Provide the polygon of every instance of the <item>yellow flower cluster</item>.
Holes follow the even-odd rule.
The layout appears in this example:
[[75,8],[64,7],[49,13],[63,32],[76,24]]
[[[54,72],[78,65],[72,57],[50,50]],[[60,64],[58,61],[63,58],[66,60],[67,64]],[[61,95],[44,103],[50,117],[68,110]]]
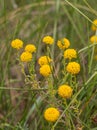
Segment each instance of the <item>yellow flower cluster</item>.
[[50,36],[46,36],[43,38],[43,42],[46,44],[53,44],[54,43],[54,39]]
[[48,77],[51,73],[51,69],[50,64],[52,60],[49,56],[41,56],[38,60],[39,66],[40,64],[40,69],[39,70],[41,75],[45,77]]
[[[51,108],[46,109],[44,113],[44,117],[47,121],[52,122],[54,122],[59,118],[60,114],[59,110],[53,107],[49,107]],[[64,84],[64,85],[59,86],[58,91],[59,96],[63,98],[70,98],[72,95],[73,89],[69,86]]]
[[52,122],[54,122],[59,118],[60,114],[59,110],[53,107],[49,107],[51,108],[47,108],[44,113],[44,117],[47,121]]
[[[52,77],[51,77],[49,81],[48,80],[47,76],[48,78],[52,73],[54,67],[54,71],[56,66],[53,67],[51,66],[52,60],[49,56],[43,55],[45,56],[41,56],[38,60],[38,64],[40,65],[39,72],[42,76],[47,78],[47,81],[51,83],[49,83],[47,84],[49,85],[47,86],[52,85],[52,88],[48,87],[48,88],[49,95],[53,93],[54,93],[54,95],[56,99],[55,93],[59,93],[58,94],[59,96],[66,99],[71,98],[72,94],[73,94],[73,90],[71,86],[64,84],[59,86],[57,91],[53,89],[53,84],[52,80],[51,82],[50,81]],[[72,58],[77,58],[77,53],[75,49],[68,49],[70,45],[70,41],[66,38],[61,39],[63,40],[58,40],[57,44],[59,48],[63,50],[62,53],[64,50],[64,56],[63,61],[65,57],[66,60],[67,59],[72,60]],[[28,62],[32,61],[32,57],[34,60],[33,55],[33,53],[36,52],[36,46],[35,48],[34,44],[27,44],[24,49],[25,50],[21,53],[20,58],[20,60],[23,62]],[[59,118],[60,114],[59,110],[57,108],[53,107],[50,107],[46,109],[44,113],[44,117],[47,121],[52,122],[54,122]],[[66,69],[67,73],[76,74],[78,74],[80,71],[80,65],[76,62],[69,62],[68,64],[66,63],[67,64]],[[22,41],[18,39],[19,40],[15,39],[17,40],[12,41],[11,46],[17,49],[19,49],[23,47],[23,43]],[[43,42],[48,45],[48,44],[52,44],[54,43],[54,39],[50,36],[46,36],[43,38]],[[54,74],[53,76],[55,76]],[[51,91],[52,93],[50,93]]]
[[73,58],[77,58],[77,53],[75,49],[68,49],[64,51],[64,58],[66,59],[70,59],[71,60]]
[[51,64],[49,63],[53,60],[48,56],[41,56],[38,61],[38,62],[40,66],[48,64]]
[[57,45],[60,49],[67,49],[70,45],[70,41],[66,38],[61,39],[63,40],[58,40]]
[[97,20],[96,18],[93,22],[92,26],[91,27],[92,30],[95,31],[97,30]]
[[45,76],[43,77],[48,77],[51,73],[51,69],[49,65],[45,65],[41,66],[39,70],[41,75]]
[[28,52],[23,52],[20,56],[21,61],[24,62],[30,62],[32,59],[32,54]]
[[[23,62],[30,62],[32,59],[32,53],[36,52],[36,48],[33,44],[29,44],[25,46],[24,51],[25,52],[22,52],[21,56],[20,54],[20,60]],[[23,48],[23,44],[24,44],[22,40],[18,39],[16,39],[11,42],[11,46],[14,48],[19,49]]]
[[31,53],[37,52],[36,51],[36,47],[32,44],[28,44],[27,46],[26,44],[25,51],[27,51]]
[[23,41],[19,39],[16,39],[11,42],[11,46],[16,49],[20,49],[23,48]]
[[[77,58],[77,53],[75,49],[66,49],[70,46],[70,41],[68,39],[64,38],[62,40],[57,42],[57,44],[59,48],[64,50],[65,48],[66,50],[64,52],[64,58],[67,59],[72,60],[70,59]],[[66,67],[66,71],[72,74],[78,74],[80,70],[80,65],[78,63],[74,62],[69,62],[71,63],[68,63]]]
[[70,98],[72,95],[72,91],[73,91],[71,87],[67,85],[64,84],[64,85],[59,86],[58,91],[59,96],[63,98]]
[[80,71],[80,64],[76,62],[69,62],[67,66],[66,67],[67,72],[71,73],[72,74],[78,74]]

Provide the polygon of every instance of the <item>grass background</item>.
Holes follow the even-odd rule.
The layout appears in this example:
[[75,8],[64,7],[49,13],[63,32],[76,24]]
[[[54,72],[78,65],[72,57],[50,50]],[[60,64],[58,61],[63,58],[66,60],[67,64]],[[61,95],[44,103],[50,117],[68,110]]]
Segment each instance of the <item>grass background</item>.
[[[65,0],[35,0],[31,1],[31,0],[26,1],[22,0],[0,0],[0,129],[3,130],[44,130],[49,130],[51,125],[44,121],[43,114],[45,103],[43,103],[44,99],[43,98],[41,102],[39,98],[40,93],[33,92],[29,90],[30,91],[24,91],[25,87],[23,75],[20,72],[20,68],[16,59],[16,55],[15,51],[10,46],[11,41],[16,38],[19,38],[23,40],[25,44],[30,43],[34,43],[38,49],[36,57],[37,62],[37,58],[45,52],[45,46],[41,45],[42,38],[46,35],[50,35],[54,37],[56,41],[61,38],[66,37],[71,41],[71,47],[75,48],[79,50],[89,45],[89,38],[95,33],[91,31],[91,21],[97,18],[97,0],[74,0],[70,1],[73,6],[69,5]],[[82,117],[80,122],[84,125],[86,124],[85,130],[97,130],[97,107],[96,103],[97,99],[97,90],[92,90],[93,87],[89,87],[87,91],[87,95],[85,91],[79,98],[85,105],[84,105]],[[96,70],[96,62],[90,62],[91,56],[91,50],[89,49],[80,54],[83,71],[82,75],[84,82],[87,81],[87,77],[91,76]],[[55,59],[59,52],[58,48],[54,45],[52,48],[52,55]],[[95,86],[97,81],[96,82],[96,76],[91,83],[88,84],[91,86]],[[65,130],[64,126],[59,125],[61,126],[55,130]],[[87,69],[89,65],[90,70],[87,74],[88,69]],[[94,117],[91,120],[90,117]],[[13,89],[8,89],[11,87]],[[88,101],[90,103],[87,105]]]

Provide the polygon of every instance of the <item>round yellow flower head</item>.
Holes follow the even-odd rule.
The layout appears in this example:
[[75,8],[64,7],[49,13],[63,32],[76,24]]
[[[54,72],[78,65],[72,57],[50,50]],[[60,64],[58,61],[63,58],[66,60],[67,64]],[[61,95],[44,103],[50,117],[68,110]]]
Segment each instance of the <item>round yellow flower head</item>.
[[26,44],[25,51],[27,51],[31,53],[36,52],[36,47],[32,44],[28,44],[27,46]]
[[[92,26],[91,27],[92,30],[95,31],[97,30],[97,20],[96,18],[93,22]],[[96,26],[95,27],[95,25],[96,25]]]
[[72,74],[78,74],[80,71],[80,64],[79,64],[76,62],[69,62],[66,68],[67,72],[71,73]]
[[61,39],[63,40],[58,40],[57,45],[60,49],[67,49],[70,45],[70,41],[66,38]]
[[11,42],[11,46],[16,49],[24,48],[23,47],[23,41],[19,39],[16,39]]
[[46,36],[43,38],[43,42],[46,44],[53,44],[54,43],[54,39],[50,36]]
[[32,60],[32,54],[26,51],[27,52],[23,52],[20,56],[21,61],[24,62],[28,62]]
[[66,59],[70,59],[71,60],[73,58],[77,58],[77,53],[75,49],[66,49],[68,50],[64,51],[64,58]]
[[40,74],[44,76],[45,77],[49,76],[51,73],[51,69],[49,65],[42,65],[40,68]]
[[47,121],[52,122],[54,122],[59,118],[60,114],[59,110],[53,107],[49,107],[51,108],[47,108],[44,113],[44,117]]
[[70,98],[72,95],[73,90],[72,89],[70,86],[66,85],[61,85],[60,87],[59,85],[58,92],[59,96],[63,98]]
[[51,57],[45,56],[41,56],[38,61],[38,62],[40,66],[48,64],[53,60],[49,58]]
[[91,37],[90,40],[91,43],[97,43],[97,36],[95,35]]

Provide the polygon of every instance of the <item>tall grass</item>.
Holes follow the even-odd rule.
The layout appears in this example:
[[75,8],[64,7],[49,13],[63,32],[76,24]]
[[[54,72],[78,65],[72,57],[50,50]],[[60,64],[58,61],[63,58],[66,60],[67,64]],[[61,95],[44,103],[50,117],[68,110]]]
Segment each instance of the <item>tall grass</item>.
[[[97,130],[97,91],[96,87],[97,81],[97,66],[93,56],[94,56],[94,51],[96,44],[91,45],[89,40],[92,35],[95,35],[93,31],[91,31],[91,26],[92,22],[97,16],[96,4],[96,0],[82,0],[84,1],[75,0],[71,1],[67,0],[55,0],[50,1],[40,0],[27,1],[11,0],[7,1],[3,0],[0,0],[0,62],[0,130]],[[38,73],[39,66],[37,65],[37,61],[40,56],[46,54],[46,47],[42,43],[42,38],[46,35],[51,35],[55,40],[54,46],[52,45],[50,54],[54,61],[54,65],[57,69],[56,70],[57,75],[59,75],[58,79],[54,79],[55,87],[65,82],[65,80],[72,80],[72,77],[67,76],[62,80],[61,72],[64,67],[61,62],[60,57],[60,51],[56,44],[58,39],[66,37],[70,40],[71,44],[71,48],[75,48],[78,52],[78,61],[81,65],[81,72],[77,77],[75,82],[71,81],[70,83],[76,88],[75,93],[70,101],[69,101],[64,105],[61,101],[55,104],[61,109],[61,114],[58,120],[54,123],[50,123],[45,120],[43,116],[44,111],[47,107],[49,103],[48,101],[48,96],[45,95],[45,89],[33,89],[33,85],[29,82],[25,81],[25,78],[21,71],[21,68],[17,59],[17,51],[11,48],[10,44],[13,39],[18,38],[23,40],[25,45],[29,43],[34,43],[37,49],[35,56],[36,72],[38,76],[38,80],[44,81],[39,85],[44,86],[45,80]],[[25,67],[26,74],[29,75],[27,68]]]

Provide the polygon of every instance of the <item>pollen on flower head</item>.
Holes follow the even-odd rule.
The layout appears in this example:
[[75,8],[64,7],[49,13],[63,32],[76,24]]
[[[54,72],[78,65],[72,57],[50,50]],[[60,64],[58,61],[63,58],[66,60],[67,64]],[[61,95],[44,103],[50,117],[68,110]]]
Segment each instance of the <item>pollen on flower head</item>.
[[64,58],[66,59],[70,59],[71,60],[73,58],[77,58],[77,53],[75,49],[68,49],[64,51]]
[[35,45],[31,44],[29,44],[25,46],[25,51],[27,51],[31,53],[36,52],[36,48]]
[[43,65],[39,68],[41,69],[39,70],[41,75],[45,76],[43,77],[48,77],[51,73],[51,69],[49,65]]
[[16,39],[11,42],[11,46],[16,49],[20,49],[23,48],[23,41],[19,39]]
[[46,36],[43,38],[43,42],[46,44],[53,44],[54,43],[54,39],[50,36]]
[[71,73],[72,74],[78,74],[80,71],[80,64],[76,62],[69,62],[67,66],[66,67],[67,72]]
[[67,49],[70,45],[70,41],[66,38],[61,39],[63,40],[58,40],[57,45],[60,49]]
[[32,60],[32,54],[28,52],[23,52],[20,56],[21,61],[24,62],[28,62]]
[[90,40],[91,43],[97,43],[97,36],[95,35],[91,37]]
[[54,122],[59,118],[60,114],[59,110],[53,107],[49,107],[51,108],[47,108],[44,113],[44,117],[45,119],[46,120],[50,122]]
[[97,20],[96,18],[93,22],[92,26],[91,27],[92,30],[95,31],[97,30]]
[[38,62],[40,66],[48,64],[53,60],[48,56],[41,56],[38,61]]
[[59,96],[63,98],[70,98],[72,95],[73,90],[70,86],[66,85],[61,85],[60,87],[59,85],[58,92]]

